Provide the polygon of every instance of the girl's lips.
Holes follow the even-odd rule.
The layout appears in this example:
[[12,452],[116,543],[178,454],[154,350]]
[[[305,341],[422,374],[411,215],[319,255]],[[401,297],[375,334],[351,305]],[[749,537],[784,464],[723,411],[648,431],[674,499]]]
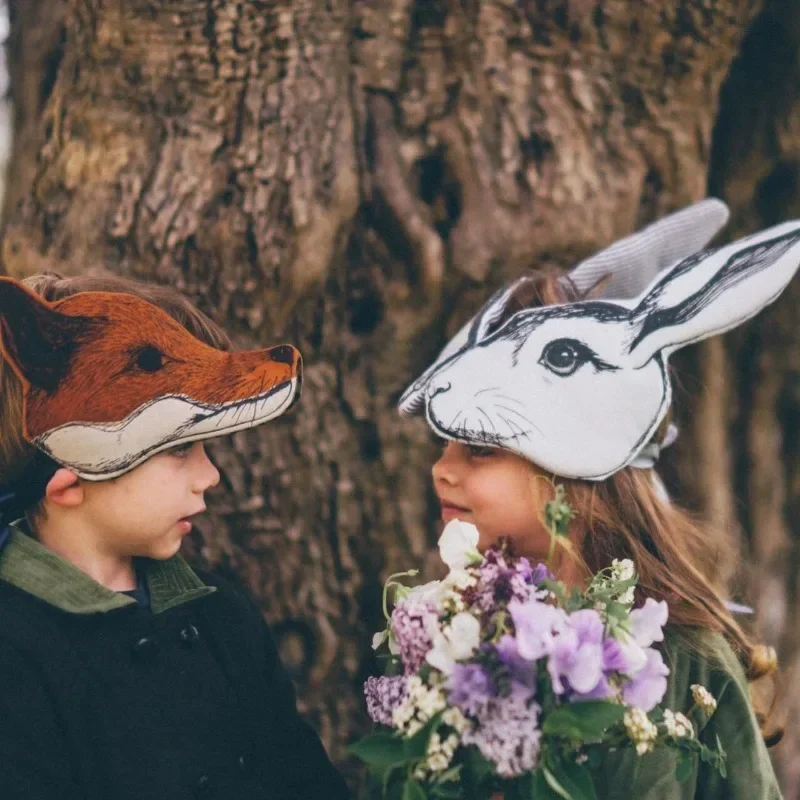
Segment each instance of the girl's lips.
[[446,503],[441,503],[441,517],[443,521],[447,522],[453,519],[464,519],[467,514],[469,514],[469,509]]

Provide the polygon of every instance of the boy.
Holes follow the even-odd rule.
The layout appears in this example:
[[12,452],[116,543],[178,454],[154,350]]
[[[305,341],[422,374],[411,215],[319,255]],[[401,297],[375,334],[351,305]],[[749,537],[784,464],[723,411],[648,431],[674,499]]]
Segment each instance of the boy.
[[280,415],[298,399],[301,377],[300,353],[288,345],[257,352],[229,353],[227,336],[173,290],[105,277],[61,278],[47,274],[23,283],[0,277],[0,579],[0,796],[5,800],[181,800],[200,797],[240,800],[346,798],[349,792],[311,729],[298,716],[293,688],[258,609],[245,595],[213,576],[193,572],[177,553],[194,516],[204,510],[204,493],[218,483],[219,474],[202,449],[204,439],[251,427]]

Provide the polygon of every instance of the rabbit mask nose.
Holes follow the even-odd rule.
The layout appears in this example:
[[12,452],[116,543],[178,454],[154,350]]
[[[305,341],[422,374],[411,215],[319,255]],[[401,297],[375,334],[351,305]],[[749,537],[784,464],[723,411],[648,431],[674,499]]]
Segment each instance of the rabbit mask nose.
[[432,400],[436,396],[450,391],[452,387],[450,381],[438,381],[434,380],[428,385],[427,396],[428,401]]

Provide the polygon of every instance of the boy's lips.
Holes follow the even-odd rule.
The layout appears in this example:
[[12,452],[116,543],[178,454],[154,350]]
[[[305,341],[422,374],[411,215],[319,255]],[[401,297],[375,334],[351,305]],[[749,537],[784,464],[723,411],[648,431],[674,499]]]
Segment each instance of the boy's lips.
[[195,512],[180,519],[177,524],[180,526],[183,531],[187,533],[191,531],[193,524],[193,518],[204,512],[206,510],[205,505],[203,508]]

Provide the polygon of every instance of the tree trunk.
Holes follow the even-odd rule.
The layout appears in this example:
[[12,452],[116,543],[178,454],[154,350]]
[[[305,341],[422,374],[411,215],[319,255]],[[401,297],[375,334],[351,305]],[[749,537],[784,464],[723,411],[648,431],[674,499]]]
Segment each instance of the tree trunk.
[[[798,107],[796,91],[800,13],[788,0],[651,0],[635,4],[613,0],[294,0],[134,0],[18,0],[12,3],[12,56],[16,141],[6,198],[2,254],[5,271],[21,276],[50,266],[66,273],[100,269],[177,286],[249,348],[288,339],[302,348],[307,364],[303,401],[290,418],[213,445],[224,482],[191,547],[195,559],[247,583],[275,627],[283,656],[300,686],[302,703],[335,758],[344,760],[347,741],[365,729],[360,681],[375,668],[368,637],[379,624],[381,581],[389,572],[421,565],[430,572],[436,533],[428,474],[434,453],[424,422],[400,422],[392,406],[399,392],[494,288],[532,264],[563,268],[642,224],[713,191],[732,204],[734,236],[797,213]],[[797,280],[776,306],[741,330],[683,354],[682,436],[667,466],[667,480],[679,497],[730,532],[731,550],[746,553],[747,571],[720,565],[750,590],[762,632],[797,676],[800,665],[797,526],[800,522],[800,335],[792,318],[800,293]],[[795,722],[776,755],[788,797],[800,796],[800,727]],[[800,700],[789,697],[797,720]]]

